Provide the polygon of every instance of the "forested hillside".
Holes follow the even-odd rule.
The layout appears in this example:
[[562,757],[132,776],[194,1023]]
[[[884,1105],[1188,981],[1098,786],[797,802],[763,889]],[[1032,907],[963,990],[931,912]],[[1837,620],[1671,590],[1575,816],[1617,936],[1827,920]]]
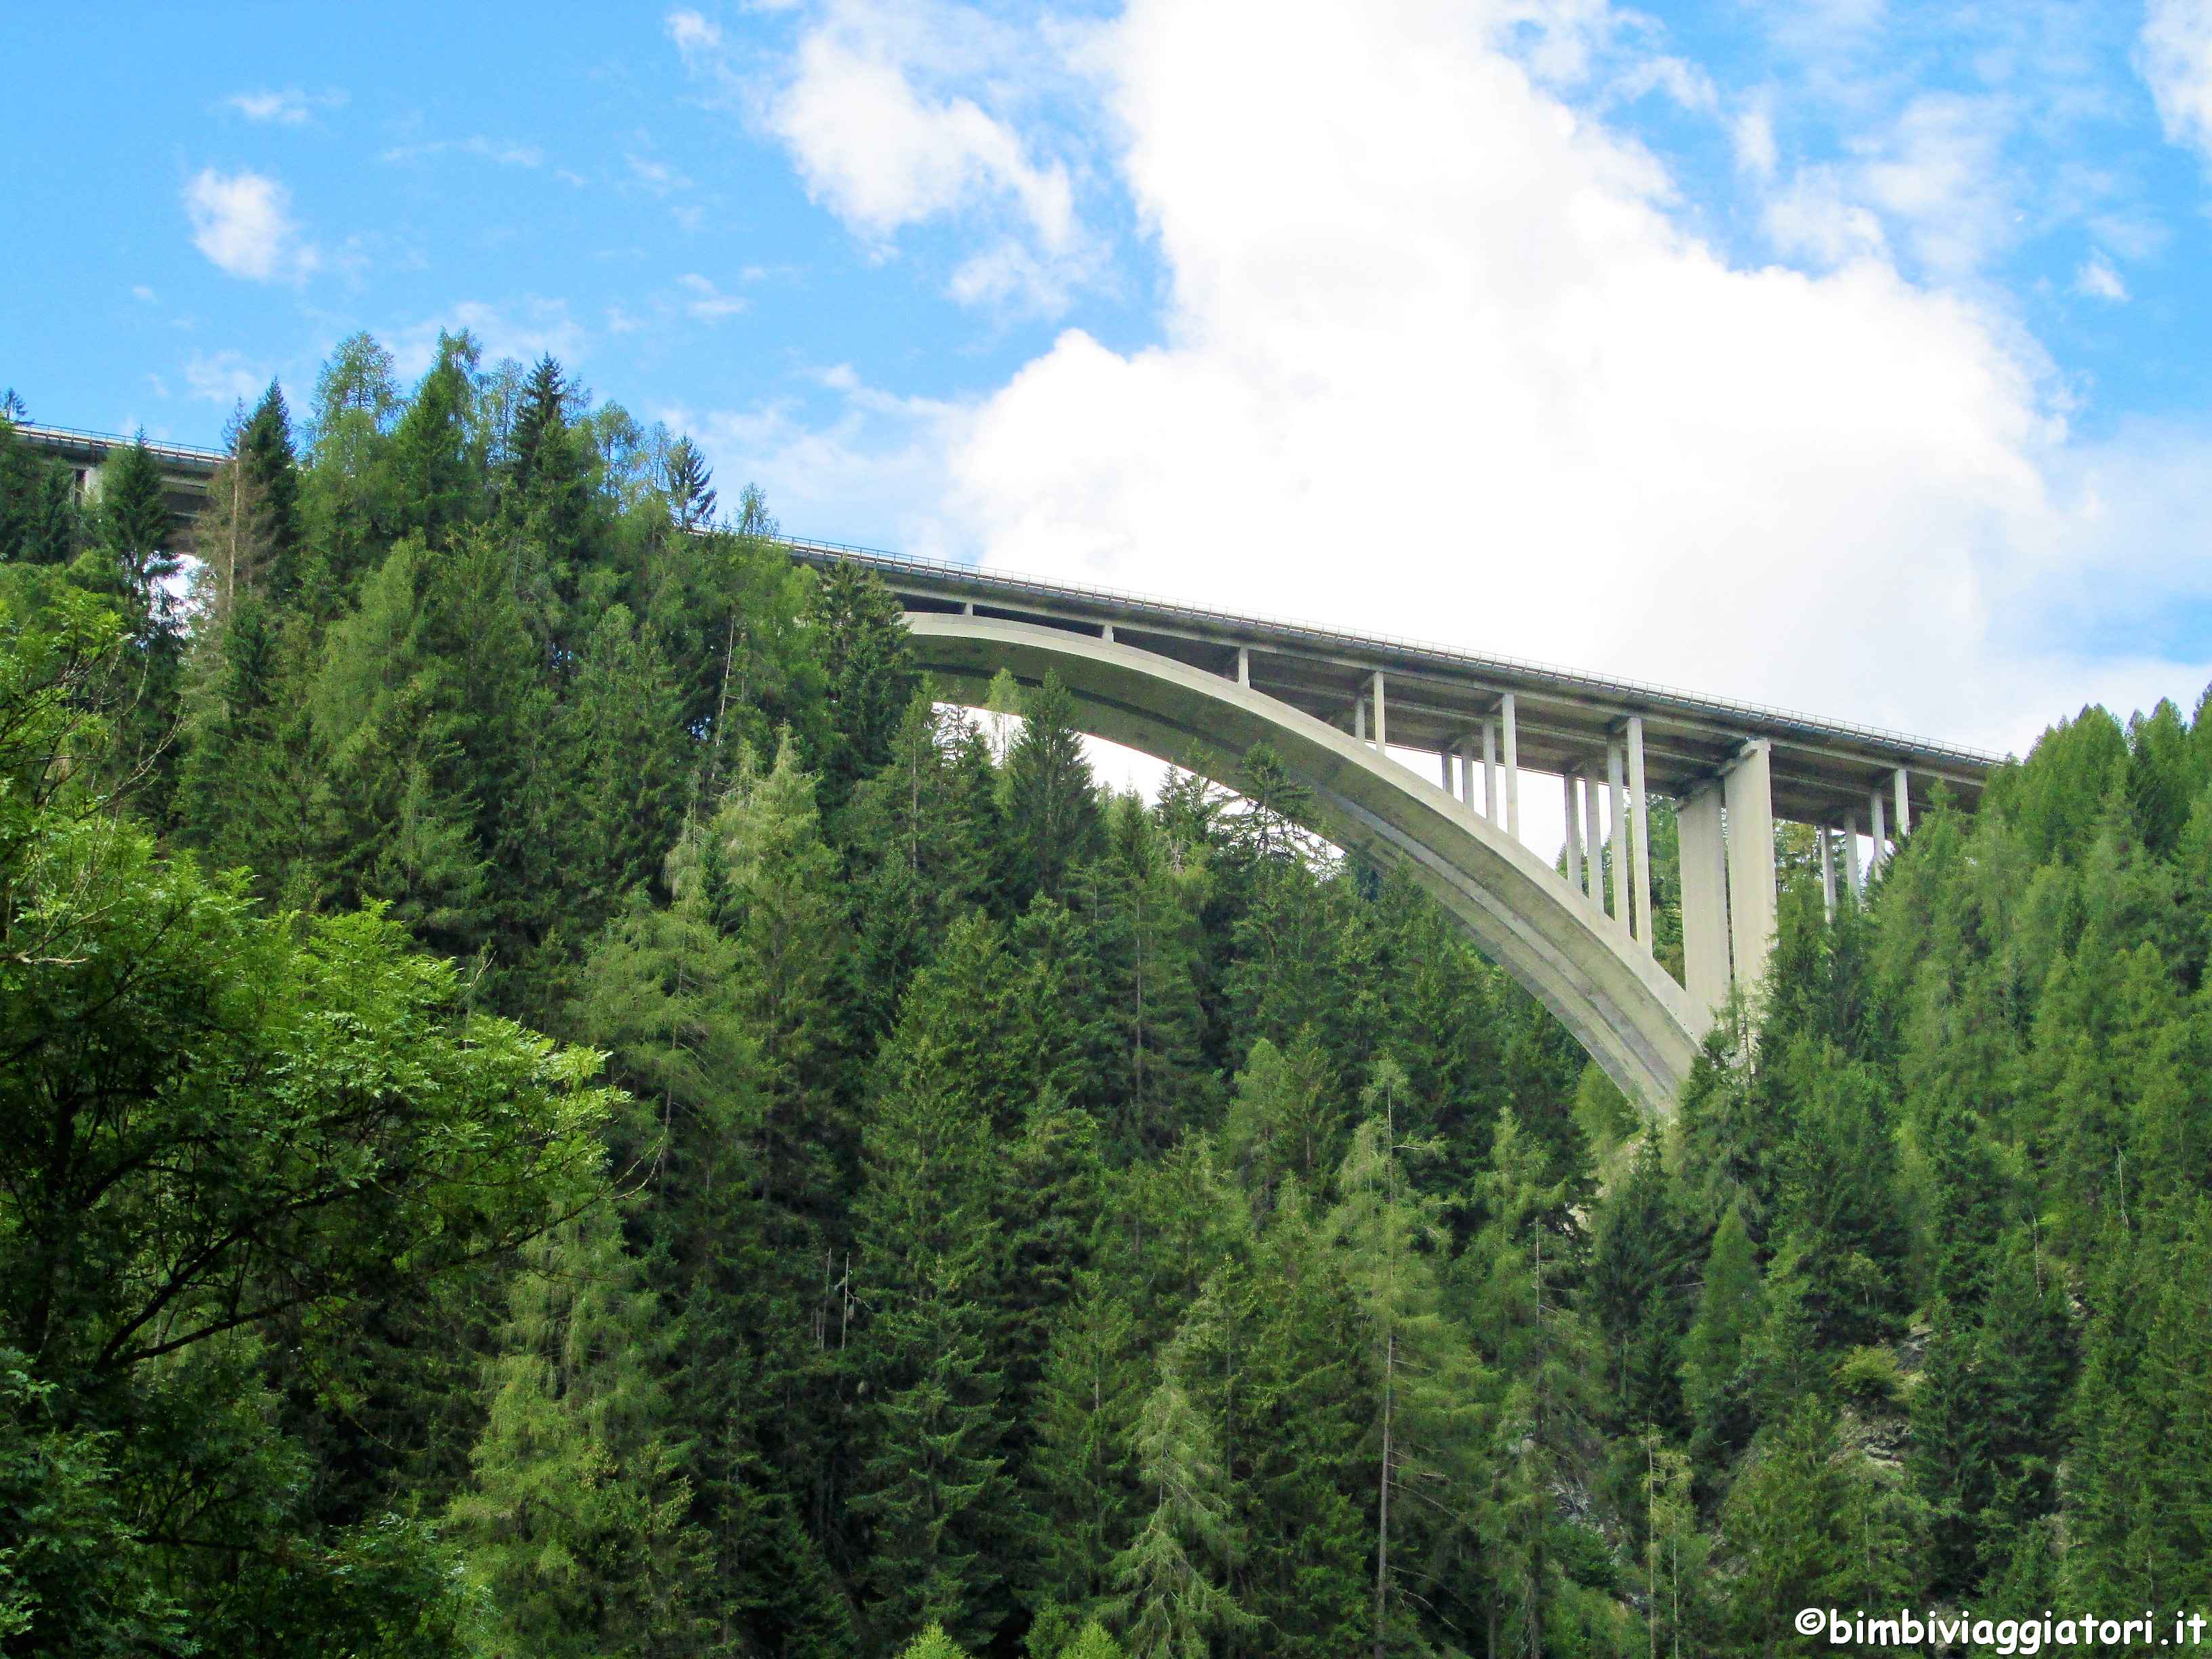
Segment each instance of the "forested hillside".
[[365,336],[341,346],[296,423],[277,389],[239,419],[207,513],[186,538],[143,450],[116,462],[92,503],[0,425],[0,1639],[6,1653],[1153,1659],[1789,1652],[1801,1606],[2167,1613],[2212,1602],[2212,715],[2081,714],[1997,776],[1978,817],[1936,810],[1832,924],[1792,857],[1772,983],[1713,1037],[1674,1119],[1648,1125],[1410,884],[1342,862],[1298,830],[1302,800],[1265,751],[1231,757],[1252,799],[1178,779],[1148,802],[1096,787],[1066,694],[1048,682],[972,717],[933,703],[878,584],[794,568],[755,491],[720,502],[696,450],[584,395],[555,364],[484,366],[460,336],[410,392]]

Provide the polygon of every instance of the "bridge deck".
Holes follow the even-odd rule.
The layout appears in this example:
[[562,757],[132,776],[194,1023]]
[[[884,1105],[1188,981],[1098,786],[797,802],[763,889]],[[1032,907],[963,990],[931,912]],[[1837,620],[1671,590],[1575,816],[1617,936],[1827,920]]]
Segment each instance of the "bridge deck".
[[[878,573],[909,611],[954,612],[971,605],[977,614],[1096,634],[1109,625],[1117,641],[1231,677],[1242,648],[1254,688],[1342,727],[1371,674],[1384,675],[1388,737],[1394,748],[1438,750],[1477,732],[1505,693],[1514,695],[1521,769],[1553,774],[1589,768],[1603,776],[1607,741],[1631,714],[1643,717],[1649,787],[1676,797],[1716,775],[1748,738],[1771,739],[1774,811],[1800,822],[1839,823],[1846,813],[1865,813],[1869,793],[1905,768],[1915,807],[1926,805],[1939,781],[1959,804],[1972,809],[1997,757],[1898,733],[1636,682],[1611,680],[1542,664],[1260,616],[1195,607],[1154,598],[816,541],[788,540],[793,557],[814,567],[854,562]],[[26,424],[18,436],[82,468],[94,466],[126,438]],[[170,444],[150,444],[177,489],[189,495],[224,458],[219,451]]]

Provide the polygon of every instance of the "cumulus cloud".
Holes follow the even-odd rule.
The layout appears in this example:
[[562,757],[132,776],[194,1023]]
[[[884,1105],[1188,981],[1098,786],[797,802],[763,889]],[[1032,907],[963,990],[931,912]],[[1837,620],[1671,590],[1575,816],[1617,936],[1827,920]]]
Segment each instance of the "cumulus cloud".
[[[2076,629],[2081,591],[2106,613],[2164,581],[2212,585],[2092,509],[2091,465],[2069,447],[2046,363],[2008,319],[1901,276],[1870,228],[1844,228],[1832,273],[1738,267],[1681,227],[1650,156],[1561,103],[1501,47],[1503,14],[1431,0],[1345,8],[1311,0],[1135,1],[1107,42],[1110,95],[1127,137],[1124,175],[1174,277],[1164,345],[1120,352],[1072,330],[944,438],[954,489],[945,508],[993,563],[1407,633],[2000,745],[2022,741],[2063,694],[2129,700],[2204,677],[2208,665],[2087,656]],[[1893,196],[1936,214],[1947,189],[1897,177]]]
[[1050,251],[1066,246],[1073,229],[1072,190],[1062,166],[1034,162],[1014,130],[964,96],[931,97],[919,91],[879,36],[862,27],[810,30],[800,44],[794,76],[771,107],[771,127],[789,145],[810,191],[858,230],[878,237],[988,197],[1012,200],[1042,245]]
[[944,3],[887,4],[882,0],[833,0],[808,12],[787,59],[750,80],[733,66],[720,28],[693,10],[670,12],[665,27],[689,67],[787,149],[810,196],[868,242],[886,250],[901,230],[933,220],[957,219],[983,227],[994,246],[957,273],[950,291],[963,301],[1015,301],[1049,311],[1063,306],[1073,286],[1091,275],[1098,253],[1079,220],[1072,169],[1021,117],[1034,106],[1041,82],[1068,80],[1065,48],[1050,29],[1015,32],[970,7]]
[[2139,62],[2168,137],[2174,143],[2191,145],[2212,160],[2212,0],[2150,0],[2140,41]]
[[[1977,199],[1954,165],[1987,112],[1934,107],[1830,173],[1800,173],[1782,199],[1813,270],[1742,264],[1695,233],[1664,168],[1527,61],[1520,1],[1135,0],[1093,46],[1121,148],[1111,159],[1169,277],[1158,344],[1123,350],[1071,329],[997,390],[957,406],[896,400],[843,374],[830,422],[781,404],[692,422],[727,476],[757,477],[793,531],[877,536],[912,551],[1417,636],[1997,747],[2024,746],[2045,721],[2091,698],[2127,709],[2212,678],[2204,648],[2157,620],[2212,600],[2212,568],[2182,556],[2212,507],[2212,447],[2199,433],[2123,434],[2087,445],[2067,430],[2065,387],[2016,319],[1928,276],[1940,248],[1909,273],[1861,191],[1875,167],[1905,241]],[[2004,233],[1978,222],[1960,233],[1983,249]]]
[[289,192],[275,179],[249,170],[227,174],[208,167],[193,177],[185,187],[184,200],[198,249],[219,268],[234,276],[263,282],[303,277],[321,263],[317,248],[303,239],[290,213]]

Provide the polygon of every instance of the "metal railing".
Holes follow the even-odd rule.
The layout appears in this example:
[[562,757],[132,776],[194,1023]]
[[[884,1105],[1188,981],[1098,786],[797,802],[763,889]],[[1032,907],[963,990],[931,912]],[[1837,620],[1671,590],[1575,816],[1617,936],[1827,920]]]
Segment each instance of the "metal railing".
[[[1209,623],[1263,629],[1356,653],[1382,650],[1431,659],[1462,672],[1518,676],[1606,700],[1626,702],[1641,698],[1731,722],[1793,727],[1805,734],[1899,750],[1978,769],[2001,765],[2006,757],[1959,745],[1942,744],[1892,728],[1841,722],[1784,707],[1731,701],[1655,682],[1606,678],[1541,660],[1470,652],[1462,647],[1413,637],[1350,632],[1268,613],[1194,606],[1158,595],[1105,586],[1079,586],[1045,576],[916,556],[829,539],[779,535],[775,540],[800,554],[815,553],[902,570],[984,583],[1002,593],[1025,593],[1045,599],[1138,607],[1167,617]],[[105,447],[128,447],[137,439],[44,423],[19,423],[17,436],[58,448],[73,442]],[[157,454],[214,465],[229,459],[226,451],[149,441],[146,447]]]

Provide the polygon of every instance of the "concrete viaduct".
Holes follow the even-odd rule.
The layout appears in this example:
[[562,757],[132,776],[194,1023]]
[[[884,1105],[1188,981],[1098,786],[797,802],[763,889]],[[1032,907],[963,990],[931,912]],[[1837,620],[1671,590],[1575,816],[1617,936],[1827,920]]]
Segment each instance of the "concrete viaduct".
[[[1401,867],[1443,903],[1480,948],[1553,1011],[1622,1090],[1659,1111],[1672,1109],[1716,1008],[1763,977],[1776,933],[1775,821],[1782,817],[1816,827],[1827,904],[1863,884],[1939,785],[1971,811],[1997,757],[1890,732],[1526,662],[795,538],[786,544],[794,560],[817,568],[854,563],[876,572],[902,602],[919,664],[952,699],[976,702],[1000,668],[1032,684],[1053,672],[1071,689],[1097,734],[1234,786],[1244,752],[1265,740],[1313,797],[1315,831],[1382,866]],[[1647,802],[1668,799],[1678,813],[1685,975],[1680,984],[1654,958]],[[1522,842],[1522,802],[1532,773],[1559,791],[1566,829],[1563,872]],[[87,489],[121,438],[24,425],[16,435],[74,465]],[[154,445],[180,512],[195,510],[221,452]],[[1407,763],[1424,753],[1433,773]]]

